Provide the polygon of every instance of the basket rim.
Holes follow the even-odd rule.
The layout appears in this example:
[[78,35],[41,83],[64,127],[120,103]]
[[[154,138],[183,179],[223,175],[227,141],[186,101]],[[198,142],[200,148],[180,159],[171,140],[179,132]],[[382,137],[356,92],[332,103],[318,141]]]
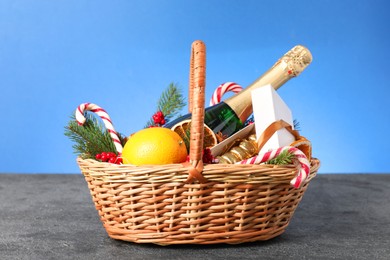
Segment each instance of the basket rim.
[[[188,178],[188,166],[183,164],[149,165],[144,165],[140,166],[125,164],[118,165],[105,162],[100,162],[93,159],[84,159],[77,156],[77,162],[83,175],[91,177],[96,180],[108,182],[163,183],[178,183],[186,182]],[[259,183],[267,184],[274,183],[289,183],[296,175],[299,168],[295,165],[248,164],[204,164],[202,175],[207,179],[207,182],[238,183],[254,184]],[[316,158],[312,158],[311,162],[310,173],[305,182],[310,181],[316,174],[320,166],[320,160]]]

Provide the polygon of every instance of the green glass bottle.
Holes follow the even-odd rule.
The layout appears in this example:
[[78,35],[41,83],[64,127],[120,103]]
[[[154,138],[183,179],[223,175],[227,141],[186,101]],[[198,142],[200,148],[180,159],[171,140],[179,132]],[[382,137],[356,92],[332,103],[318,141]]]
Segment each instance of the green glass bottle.
[[[290,79],[299,75],[312,61],[312,56],[309,50],[301,45],[297,45],[289,51],[282,57],[266,72],[245,89],[229,98],[213,106],[205,108],[204,123],[217,134],[221,134],[225,136],[230,136],[242,128],[246,119],[253,113],[251,93],[252,90],[269,84],[276,89],[280,87]],[[172,121],[166,124],[164,127],[171,128],[180,122],[191,118],[191,114],[187,114]]]
[[[225,135],[229,136],[239,130],[243,127],[243,123],[237,115],[235,111],[224,102],[221,102],[213,106],[209,107],[208,106],[205,110],[204,122],[209,128],[213,130],[214,133],[221,133]],[[164,125],[164,127],[171,128],[177,124],[183,121],[191,118],[191,114],[187,114],[178,118]]]

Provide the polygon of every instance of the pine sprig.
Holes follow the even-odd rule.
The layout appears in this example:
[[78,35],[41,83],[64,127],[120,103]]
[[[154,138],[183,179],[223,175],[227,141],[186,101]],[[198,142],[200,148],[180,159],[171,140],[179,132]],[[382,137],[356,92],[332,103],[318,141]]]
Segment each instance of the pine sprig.
[[[74,143],[72,147],[75,154],[76,154],[84,159],[91,158],[95,158],[95,155],[102,152],[117,152],[109,133],[108,133],[103,124],[98,121],[98,119],[88,112],[85,113],[86,120],[83,126],[78,125],[73,115],[67,126],[65,126],[65,136],[69,137]],[[121,142],[124,143],[122,136],[118,134]]]
[[278,156],[273,159],[270,160],[266,162],[266,164],[281,165],[285,165],[292,164],[292,160],[294,159],[294,154],[291,153],[287,150],[283,150]]
[[[163,113],[166,121],[167,124],[171,118],[177,117],[180,111],[186,104],[185,99],[181,91],[177,85],[173,83],[170,83],[166,90],[162,93],[158,101],[157,109]],[[154,125],[154,122],[152,118],[146,123],[145,128]]]
[[294,129],[297,131],[300,131],[300,122],[296,119],[294,119],[293,122]]

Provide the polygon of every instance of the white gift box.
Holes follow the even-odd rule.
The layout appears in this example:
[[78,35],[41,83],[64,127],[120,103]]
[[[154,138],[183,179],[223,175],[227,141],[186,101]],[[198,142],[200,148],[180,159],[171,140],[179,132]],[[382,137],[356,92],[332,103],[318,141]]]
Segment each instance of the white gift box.
[[[293,127],[293,120],[291,111],[276,91],[271,85],[267,85],[256,89],[251,92],[252,98],[253,113],[254,117],[255,127],[257,139],[259,138],[264,131],[270,124],[274,122],[282,119],[288,123]],[[260,151],[260,153],[266,152],[271,149],[276,149],[283,146],[289,145],[296,140],[293,135],[285,129],[280,129],[275,133],[263,147]]]

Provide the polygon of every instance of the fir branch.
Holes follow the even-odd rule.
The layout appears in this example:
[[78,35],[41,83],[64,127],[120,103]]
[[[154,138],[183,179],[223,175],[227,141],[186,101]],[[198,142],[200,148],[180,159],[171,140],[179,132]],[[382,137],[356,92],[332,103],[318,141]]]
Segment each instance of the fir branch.
[[293,122],[294,129],[297,131],[300,131],[300,122],[296,119],[294,119]]
[[152,118],[150,119],[149,120],[145,125],[144,128],[147,128],[155,125],[155,124]]
[[291,153],[287,150],[283,150],[278,156],[273,159],[267,161],[266,164],[283,165],[293,164],[292,163],[293,158],[294,160],[294,154]]
[[188,127],[185,131],[185,136],[183,137],[182,135],[182,138],[186,146],[188,154],[190,153],[190,144],[191,128],[191,122],[190,122]]
[[168,87],[166,91],[162,93],[158,103],[158,109],[163,112],[164,115],[167,122],[173,117],[177,116],[177,115],[182,108],[186,105],[185,99],[182,94],[181,91],[176,84],[172,83],[168,86]]
[[[178,114],[182,108],[186,105],[185,99],[183,96],[181,91],[177,85],[173,83],[170,83],[166,90],[162,93],[158,101],[157,110],[161,111],[164,115],[164,116],[166,123],[168,123],[170,119],[175,118],[173,117],[178,117]],[[145,128],[154,125],[154,122],[152,118],[146,123]]]
[[[95,158],[95,155],[102,152],[112,152],[117,153],[115,146],[112,140],[110,135],[103,125],[103,124],[98,121],[96,117],[94,117],[92,113],[86,112],[86,120],[84,125],[80,126],[76,121],[74,116],[72,116],[68,124],[65,128],[65,136],[69,137],[74,143],[72,147],[75,154],[85,159],[88,158]],[[119,133],[118,136],[122,144],[124,144],[124,139]]]

